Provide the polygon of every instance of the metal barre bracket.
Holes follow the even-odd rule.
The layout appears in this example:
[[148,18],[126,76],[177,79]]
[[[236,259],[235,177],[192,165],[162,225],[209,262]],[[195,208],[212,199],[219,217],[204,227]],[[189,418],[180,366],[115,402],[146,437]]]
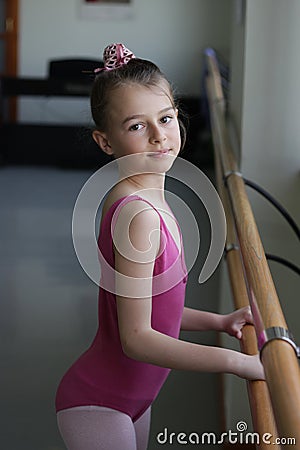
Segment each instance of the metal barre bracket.
[[232,250],[239,250],[239,246],[238,245],[234,243],[229,243],[231,244],[226,244],[225,249],[225,254],[226,256],[228,252],[229,253]]
[[236,175],[242,178],[243,178],[243,176],[241,172],[233,170],[231,170],[224,173],[223,180],[226,185],[226,183],[228,178],[232,175]]
[[232,170],[225,172],[223,176],[223,182],[226,187],[228,186],[227,183],[228,179],[231,175],[235,175],[243,179],[243,176],[241,172],[233,170]]
[[287,342],[292,346],[295,351],[297,358],[300,358],[300,348],[296,343],[292,334],[290,331],[282,327],[271,327],[269,328],[264,330],[261,334],[259,338],[259,350],[261,355],[262,351],[267,344],[271,341],[275,339],[283,340]]

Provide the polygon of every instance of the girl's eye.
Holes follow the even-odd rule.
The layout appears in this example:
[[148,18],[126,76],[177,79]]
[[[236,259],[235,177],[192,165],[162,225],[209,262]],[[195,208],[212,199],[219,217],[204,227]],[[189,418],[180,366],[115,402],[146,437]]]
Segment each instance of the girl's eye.
[[161,123],[166,124],[170,122],[173,118],[173,116],[165,116],[161,118]]
[[138,131],[142,128],[142,124],[135,124],[129,127],[129,131]]

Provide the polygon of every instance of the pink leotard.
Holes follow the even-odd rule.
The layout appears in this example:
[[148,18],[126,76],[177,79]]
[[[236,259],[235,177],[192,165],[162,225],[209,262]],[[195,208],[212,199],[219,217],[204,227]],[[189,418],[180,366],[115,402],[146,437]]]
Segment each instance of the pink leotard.
[[[56,411],[78,406],[95,405],[109,407],[128,414],[134,422],[143,414],[152,403],[159,392],[169,373],[170,369],[134,360],[125,355],[121,345],[118,326],[115,294],[99,287],[99,326],[95,337],[89,349],[79,357],[66,373],[59,384],[56,395]],[[155,260],[153,276],[165,273],[171,267],[175,260],[180,261],[175,270],[178,278],[178,283],[166,291],[152,296],[152,313],[151,320],[152,328],[171,337],[178,338],[184,303],[187,275],[182,246],[182,238],[180,253],[161,215],[156,209],[160,218],[160,230],[165,239],[164,249]],[[136,195],[132,195],[118,200],[111,206],[102,220],[98,241],[99,248],[108,263],[114,268],[114,256],[111,229],[112,219],[117,208],[132,200],[142,200],[155,209],[150,203]]]

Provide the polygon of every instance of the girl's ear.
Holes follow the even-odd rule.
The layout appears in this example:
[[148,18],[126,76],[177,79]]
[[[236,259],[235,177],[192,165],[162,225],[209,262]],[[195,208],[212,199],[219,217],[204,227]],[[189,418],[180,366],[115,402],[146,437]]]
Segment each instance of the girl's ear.
[[112,150],[107,138],[106,133],[98,131],[99,130],[94,130],[92,134],[92,136],[94,140],[97,144],[106,154],[111,155],[113,154]]

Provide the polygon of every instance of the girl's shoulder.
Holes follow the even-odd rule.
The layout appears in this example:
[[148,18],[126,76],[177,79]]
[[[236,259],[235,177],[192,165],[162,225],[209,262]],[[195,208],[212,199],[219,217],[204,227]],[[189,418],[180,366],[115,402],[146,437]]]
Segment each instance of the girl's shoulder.
[[[107,196],[102,209],[102,225],[107,227],[107,218],[109,221],[109,226],[113,235],[114,247],[119,250],[120,254],[125,255],[131,255],[132,249],[135,249],[134,257],[134,261],[145,263],[144,259],[139,260],[135,254],[137,248],[142,254],[141,258],[145,258],[145,252],[149,252],[149,236],[152,236],[152,232],[160,230],[160,216],[154,207],[145,199],[134,192],[129,190],[114,188]],[[152,253],[151,256],[155,258],[159,248],[159,232],[151,240]]]
[[[121,203],[121,208],[119,207],[121,213],[121,209],[126,218],[126,212],[130,214],[134,213],[136,214],[141,211],[150,210],[157,215],[157,211],[153,203],[148,200],[132,190],[125,186],[125,187],[121,184],[113,187],[111,191],[107,195],[102,207],[102,220],[112,208],[119,203]],[[145,209],[145,202],[148,205]],[[143,200],[143,202],[137,201],[139,200]],[[140,204],[143,203],[144,205]]]
[[132,193],[127,191],[123,186],[115,185],[107,195],[102,207],[102,218],[103,218],[115,203],[131,194]]
[[[182,246],[181,234],[178,223],[168,205],[155,203],[152,198],[145,198],[120,183],[111,190],[107,196],[103,205],[102,212],[102,220],[106,216],[110,209],[117,210],[117,212],[112,219],[112,223],[114,230],[118,230],[120,237],[130,224],[131,230],[138,235],[144,236],[145,235],[150,236],[153,231],[159,229],[161,225],[170,233],[178,249]],[[133,200],[144,200],[142,201],[126,201],[129,196]],[[120,204],[119,208],[117,205],[118,201]],[[112,207],[116,204],[116,208]]]

